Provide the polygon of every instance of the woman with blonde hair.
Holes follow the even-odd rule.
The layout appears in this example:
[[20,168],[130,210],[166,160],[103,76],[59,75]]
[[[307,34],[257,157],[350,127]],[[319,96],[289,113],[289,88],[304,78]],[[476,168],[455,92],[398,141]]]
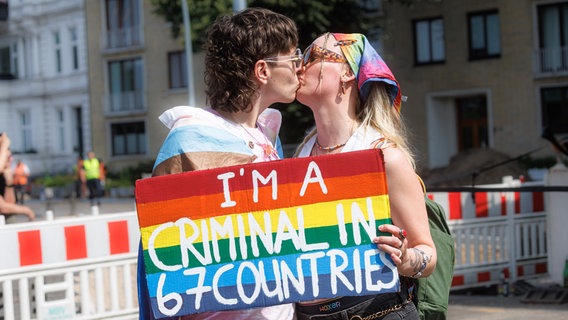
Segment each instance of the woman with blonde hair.
[[[298,157],[314,156],[375,148],[382,149],[385,164],[392,223],[379,226],[379,232],[390,234],[372,239],[379,249],[389,254],[400,275],[401,291],[397,293],[384,293],[368,296],[342,297],[295,304],[297,320],[314,319],[419,319],[415,305],[411,303],[414,286],[412,279],[427,276],[434,270],[436,263],[436,250],[429,229],[423,191],[419,178],[416,174],[412,153],[408,145],[405,128],[400,114],[401,92],[398,83],[387,65],[362,34],[327,33],[317,38],[304,52],[302,71],[299,76],[300,86],[296,99],[313,111],[316,128],[307,135],[297,152]],[[321,308],[332,303],[335,308]]]

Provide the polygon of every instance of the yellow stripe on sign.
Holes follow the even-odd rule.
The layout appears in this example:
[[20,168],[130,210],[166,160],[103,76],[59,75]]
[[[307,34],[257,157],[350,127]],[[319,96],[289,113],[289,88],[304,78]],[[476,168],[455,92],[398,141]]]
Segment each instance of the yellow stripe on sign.
[[[265,224],[270,223],[269,228],[272,234],[278,232],[278,221],[288,221],[297,231],[299,228],[298,217],[303,217],[303,225],[305,229],[333,226],[340,224],[349,224],[353,222],[353,217],[362,214],[365,220],[369,219],[370,206],[375,220],[390,218],[390,211],[388,199],[388,195],[381,195],[371,197],[323,202],[302,206],[271,210],[263,212],[241,213],[195,220],[183,218],[177,221],[183,226],[185,240],[192,237],[192,243],[199,243],[203,241],[202,230],[206,230],[208,239],[211,240],[212,234],[211,230],[214,229],[218,240],[230,238],[229,233],[232,232],[234,237],[250,236],[252,229],[255,234],[262,233],[267,229]],[[155,249],[180,245],[180,227],[176,226],[174,221],[168,223],[141,228],[141,234],[143,249],[147,250],[152,234],[156,234],[152,240]],[[339,221],[340,217],[345,221]],[[223,232],[228,232],[224,236]]]

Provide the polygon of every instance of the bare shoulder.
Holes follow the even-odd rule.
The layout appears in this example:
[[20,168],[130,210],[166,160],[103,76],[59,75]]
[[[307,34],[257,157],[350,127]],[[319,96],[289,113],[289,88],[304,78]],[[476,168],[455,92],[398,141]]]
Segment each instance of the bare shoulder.
[[403,167],[409,166],[411,167],[410,163],[407,158],[403,151],[395,146],[388,146],[382,149],[384,157],[385,163],[386,165],[397,166],[395,167],[401,166],[405,166]]
[[406,188],[414,184],[419,180],[417,180],[415,171],[411,163],[404,152],[400,148],[394,147],[384,148],[383,151],[385,164],[385,168],[390,186],[394,188],[399,187]]

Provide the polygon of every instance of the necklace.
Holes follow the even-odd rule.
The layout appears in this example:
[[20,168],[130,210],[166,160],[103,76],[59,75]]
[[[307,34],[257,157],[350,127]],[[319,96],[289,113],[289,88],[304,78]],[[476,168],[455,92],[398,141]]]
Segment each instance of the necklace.
[[315,143],[318,148],[319,149],[323,151],[330,152],[338,149],[346,145],[347,141],[346,143],[338,144],[334,146],[326,147],[321,146],[318,141],[317,138],[315,142]]
[[257,125],[257,126],[265,141],[265,143],[260,142],[246,127],[239,123],[240,127],[255,141],[248,141],[248,144],[249,148],[254,149],[255,145],[259,146],[262,150],[264,157],[264,158],[274,160],[279,158],[277,153],[276,151],[263,132],[261,127]]

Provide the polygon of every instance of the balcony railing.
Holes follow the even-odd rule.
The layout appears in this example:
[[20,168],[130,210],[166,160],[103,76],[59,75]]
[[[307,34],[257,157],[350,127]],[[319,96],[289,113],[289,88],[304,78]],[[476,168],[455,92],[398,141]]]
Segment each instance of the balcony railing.
[[107,102],[108,100],[107,113],[113,114],[136,113],[141,112],[146,110],[144,97],[143,90],[137,91],[128,91],[116,93],[111,93],[108,97]]
[[568,47],[559,47],[557,48],[541,48],[536,50],[535,56],[536,72],[539,73],[549,73],[568,72]]
[[142,45],[141,29],[139,25],[134,27],[109,30],[106,30],[106,34],[103,40],[105,49],[116,49],[123,48],[134,47]]

